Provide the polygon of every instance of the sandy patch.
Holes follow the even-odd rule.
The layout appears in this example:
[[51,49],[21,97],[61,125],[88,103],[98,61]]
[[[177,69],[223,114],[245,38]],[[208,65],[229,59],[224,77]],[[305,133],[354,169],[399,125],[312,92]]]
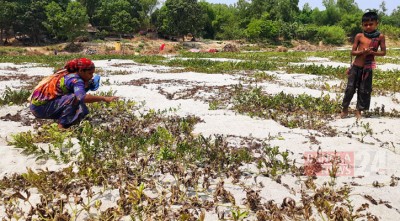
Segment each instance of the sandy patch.
[[[171,114],[176,114],[180,116],[194,115],[200,117],[203,121],[195,126],[195,133],[206,135],[220,134],[228,136],[267,139],[271,137],[276,137],[270,141],[271,145],[277,145],[283,150],[289,150],[297,161],[302,163],[302,156],[309,151],[317,151],[319,147],[324,151],[338,151],[348,153],[354,156],[354,176],[365,176],[356,180],[361,186],[352,186],[353,194],[349,197],[356,206],[369,201],[359,195],[368,194],[377,199],[388,201],[395,208],[389,208],[382,204],[376,205],[370,205],[370,211],[382,220],[396,220],[400,219],[400,213],[396,210],[400,202],[400,188],[387,186],[380,188],[376,188],[371,185],[374,181],[388,182],[391,175],[400,176],[400,157],[397,150],[400,148],[399,119],[385,118],[368,118],[356,123],[355,119],[351,118],[332,121],[330,125],[339,131],[338,137],[323,137],[317,131],[287,128],[272,120],[260,119],[238,114],[230,110],[223,109],[211,110],[209,104],[203,101],[190,98],[173,100],[160,93],[160,89],[171,93],[199,85],[210,86],[237,85],[240,81],[241,76],[222,74],[206,74],[190,72],[174,73],[169,73],[170,67],[138,64],[127,60],[102,60],[95,62],[96,66],[102,69],[104,73],[122,70],[130,71],[128,75],[109,75],[101,80],[109,80],[110,85],[103,85],[99,90],[105,92],[111,90],[116,91],[116,95],[128,99],[145,102],[143,110],[156,109],[174,109]],[[27,167],[37,169],[46,167],[50,170],[57,170],[67,165],[57,164],[50,160],[46,162],[37,161],[32,157],[22,155],[20,151],[8,145],[6,141],[12,134],[33,129],[22,125],[18,122],[0,121],[0,154],[5,158],[0,164],[0,176],[9,175],[13,173],[23,173]],[[260,181],[264,187],[258,186],[263,203],[270,199],[280,203],[287,195],[298,201],[300,187],[294,178],[289,175],[282,176],[282,182],[294,189],[290,192],[286,187],[264,176],[256,176],[254,165],[244,165],[243,169],[249,171],[249,178],[241,180],[245,185],[255,187]],[[274,94],[282,91],[291,94],[307,94],[318,97],[323,93],[328,94],[333,98],[342,94],[327,93],[317,89],[283,86],[278,83],[264,83],[257,84],[267,93]],[[321,81],[325,78],[311,75],[278,73],[278,81],[304,84],[312,80]],[[24,73],[34,75],[44,75],[51,74],[51,69],[45,67],[25,66],[16,66],[12,64],[0,64],[0,67],[9,67],[16,68]],[[373,108],[383,105],[388,109],[400,109],[400,106],[389,97],[372,97]],[[234,195],[236,202],[241,203],[246,194],[239,185],[233,183],[228,178],[225,188]],[[116,204],[119,194],[117,190],[110,190],[97,198],[105,201],[103,209]],[[309,58],[310,62],[300,63],[307,65],[312,64],[336,66],[347,66],[347,64],[328,61],[322,58]],[[15,113],[22,107],[6,106],[0,109],[0,116]],[[139,86],[125,84],[133,80],[139,80],[145,78],[153,80]],[[354,178],[347,176],[337,178],[339,184],[351,182]],[[214,211],[206,213],[206,220],[217,220],[217,215]],[[373,130],[372,134],[363,135],[366,129],[367,122]],[[0,83],[0,91],[4,89],[10,82]],[[330,177],[322,177],[318,180],[321,184]],[[309,136],[316,136],[317,143],[310,140]],[[174,85],[172,81],[179,81],[185,85]],[[213,93],[205,91],[204,96],[208,96]],[[0,208],[0,217],[4,211],[4,207]],[[397,66],[388,64],[387,67],[398,68]],[[16,81],[12,85],[22,84]],[[13,70],[8,74],[16,74]],[[231,141],[235,145],[235,138]]]

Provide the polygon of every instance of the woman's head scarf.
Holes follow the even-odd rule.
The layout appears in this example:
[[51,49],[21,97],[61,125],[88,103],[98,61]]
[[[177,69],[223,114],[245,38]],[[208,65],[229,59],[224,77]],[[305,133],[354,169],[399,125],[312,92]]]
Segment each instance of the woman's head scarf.
[[70,61],[68,61],[66,65],[64,67],[68,72],[73,73],[71,72],[76,72],[80,70],[90,70],[95,68],[94,64],[90,59],[84,58],[77,58],[79,59],[74,59]]

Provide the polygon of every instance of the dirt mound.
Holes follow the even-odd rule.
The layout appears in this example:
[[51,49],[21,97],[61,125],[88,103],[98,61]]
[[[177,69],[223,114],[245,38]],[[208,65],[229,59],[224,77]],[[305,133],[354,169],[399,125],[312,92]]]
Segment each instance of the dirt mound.
[[222,51],[225,52],[239,52],[239,50],[235,45],[231,44],[227,44],[223,47]]
[[299,45],[295,47],[292,49],[295,51],[313,51],[317,50],[317,46],[311,45]]
[[317,50],[318,47],[309,43],[308,41],[302,40],[292,40],[291,43],[293,46],[292,50],[295,51],[313,51]]
[[280,52],[287,52],[288,50],[288,48],[283,46],[278,46],[275,51]]
[[313,45],[308,42],[309,41],[301,40],[292,40],[291,42],[294,47],[290,50],[297,51],[322,51],[331,50],[335,48],[334,46],[330,45],[326,45],[321,42],[320,41],[318,45]]
[[69,52],[79,52],[83,50],[84,48],[82,44],[79,44],[71,43],[67,45],[64,49],[64,51]]
[[174,54],[178,52],[174,46],[174,45],[169,44],[165,44],[161,51],[161,45],[160,47],[154,46],[153,47],[146,50],[144,50],[139,54],[148,55],[165,54]]

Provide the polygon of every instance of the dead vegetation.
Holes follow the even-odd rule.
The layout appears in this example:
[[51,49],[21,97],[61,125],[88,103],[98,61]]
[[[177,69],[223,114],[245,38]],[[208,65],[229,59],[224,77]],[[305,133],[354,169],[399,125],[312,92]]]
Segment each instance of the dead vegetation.
[[[59,171],[34,171],[29,169],[25,174],[16,174],[3,178],[0,182],[0,198],[6,209],[7,218],[16,217],[28,220],[39,218],[44,219],[73,220],[77,219],[114,220],[128,216],[140,219],[166,220],[170,219],[197,220],[214,211],[220,219],[231,219],[238,220],[253,216],[259,220],[314,219],[351,220],[362,218],[377,220],[375,216],[368,212],[368,202],[359,208],[353,208],[349,196],[351,188],[347,186],[340,187],[333,181],[337,178],[335,172],[330,174],[332,181],[321,186],[314,183],[315,175],[308,173],[307,167],[300,166],[290,159],[290,152],[282,151],[277,147],[271,147],[268,142],[243,139],[240,147],[231,147],[225,136],[205,137],[201,135],[192,136],[193,126],[201,120],[193,116],[181,117],[165,115],[168,112],[156,112],[152,111],[138,115],[133,113],[140,107],[129,101],[121,102],[108,104],[92,105],[91,123],[84,121],[81,125],[71,128],[60,141],[58,129],[44,122],[34,121],[29,123],[45,128],[16,136],[10,144],[26,150],[38,142],[50,142],[49,150],[31,149],[30,154],[71,162],[77,167],[69,166]],[[280,202],[262,198],[258,193],[264,186],[245,185],[245,179],[266,176],[290,190],[290,186],[281,182],[281,176],[296,176],[302,187],[300,201],[288,196]],[[105,208],[101,206],[109,203],[106,199],[107,192],[117,190],[119,199]],[[259,173],[243,172],[239,166],[257,162]],[[238,200],[232,192],[232,184],[246,192],[243,199]],[[70,144],[72,138],[77,139],[81,149],[75,153]],[[21,120],[26,118],[20,114],[5,117],[10,120]],[[23,201],[30,204],[30,210],[23,210],[19,206]],[[368,197],[371,204],[379,203]],[[333,163],[333,169],[338,165]],[[32,192],[35,188],[38,193]]]

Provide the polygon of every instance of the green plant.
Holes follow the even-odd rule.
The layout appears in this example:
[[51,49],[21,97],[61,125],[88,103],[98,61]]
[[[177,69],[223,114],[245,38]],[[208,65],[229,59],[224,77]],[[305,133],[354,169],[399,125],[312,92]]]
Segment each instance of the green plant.
[[214,100],[210,102],[209,103],[209,110],[215,110],[219,109],[220,102],[218,100]]
[[335,100],[331,100],[329,95],[322,95],[319,97],[313,97],[306,94],[296,95],[286,94],[283,92],[273,95],[264,94],[261,87],[250,87],[249,89],[245,89],[242,85],[237,85],[233,94],[233,109],[241,113],[246,113],[250,115],[265,118],[270,118],[276,120],[285,126],[291,127],[291,128],[295,127],[321,129],[326,130],[327,133],[332,133],[333,131],[327,127],[324,121],[330,118],[335,114],[339,113],[341,109],[340,98],[336,98]]
[[[218,135],[210,136],[195,133],[194,128],[201,119],[194,116],[182,117],[176,114],[176,109],[157,110],[145,108],[143,103],[123,99],[110,103],[96,103],[88,104],[90,112],[86,120],[66,131],[59,131],[55,124],[49,125],[38,122],[40,128],[25,134],[18,134],[17,144],[24,147],[38,143],[48,143],[52,152],[45,150],[46,156],[60,158],[60,154],[67,154],[66,161],[70,161],[70,166],[66,169],[51,171],[28,172],[26,176],[16,174],[0,180],[0,202],[15,219],[29,219],[31,212],[41,220],[70,219],[83,219],[81,215],[86,213],[91,220],[117,220],[129,217],[133,220],[166,220],[170,219],[205,220],[204,211],[226,207],[231,208],[230,214],[218,213],[221,219],[241,220],[246,219],[273,220],[288,219],[292,220],[329,219],[341,219],[350,220],[363,217],[358,207],[353,209],[348,197],[351,189],[324,184],[318,187],[312,176],[305,178],[302,167],[298,167],[291,158],[291,153],[268,143],[273,139],[283,140],[281,136],[271,137],[257,145],[245,138]],[[194,91],[217,90],[219,94],[215,98],[215,105],[228,106],[252,116],[275,119],[282,124],[291,127],[318,129],[323,133],[328,133],[329,129],[326,124],[336,112],[339,101],[325,94],[315,97],[306,95],[268,94],[260,87],[238,85],[234,87],[200,87]],[[290,173],[298,178],[302,202],[298,202],[288,197],[281,202],[268,201],[261,203],[261,197],[257,195],[260,188],[264,188],[265,183],[256,181],[256,177],[261,174],[268,176],[291,191],[297,187],[286,185],[281,175]],[[301,61],[304,57],[320,53],[340,60],[343,53],[332,52],[289,53],[285,57],[271,52],[244,54],[246,53],[228,54],[233,57],[257,61],[268,58],[278,65],[291,61]],[[244,209],[235,199],[229,188],[244,188],[246,192],[246,204],[250,209]],[[25,211],[21,204],[31,192],[38,195],[42,200]],[[109,197],[116,190],[118,195],[118,200],[105,210],[100,210],[102,197]],[[164,59],[146,56],[142,58],[127,55],[128,58],[161,63]],[[258,67],[239,64],[222,64],[234,70]],[[48,57],[33,57],[39,60],[48,58],[52,65],[63,61]],[[270,79],[260,71],[253,74],[261,80]],[[31,146],[32,153],[39,157],[42,149]],[[247,170],[255,164],[259,167],[259,174]],[[337,177],[335,167],[331,168],[331,181]],[[215,55],[197,54],[192,56],[225,56],[219,53]],[[114,95],[116,91],[106,91],[98,94]],[[240,140],[240,144],[232,146],[232,140]],[[64,149],[64,153],[57,153],[58,149]],[[70,148],[73,140],[76,148]],[[27,58],[15,58],[20,61]],[[32,188],[41,188],[37,192]],[[227,182],[224,189],[223,181]]]
[[346,68],[342,67],[325,66],[312,64],[313,65],[289,65],[285,67],[286,71],[289,73],[300,73],[316,75],[323,76],[332,76],[341,79],[345,79],[346,77],[345,72]]
[[238,207],[235,207],[235,208],[231,210],[232,219],[235,221],[238,221],[243,220],[248,217],[249,213],[249,212],[245,210],[244,211],[240,211],[242,210]]
[[263,153],[262,157],[258,160],[258,168],[260,169],[260,173],[264,174],[273,178],[276,178],[277,176],[285,173],[288,172],[292,165],[294,165],[289,162],[289,153],[288,151],[280,152],[278,146],[273,147],[269,146],[271,145],[263,144]]
[[269,74],[265,72],[260,72],[258,71],[254,73],[253,76],[257,82],[268,81],[272,81],[277,79],[277,76],[275,75]]
[[17,148],[23,149],[22,153],[27,154],[35,154],[40,156],[45,153],[45,150],[39,147],[35,144],[35,138],[31,131],[27,131],[29,132],[24,132],[17,134],[12,135],[13,140],[12,141],[8,141],[8,145],[13,145]]
[[23,90],[11,90],[11,88],[7,86],[1,98],[0,99],[0,106],[7,105],[12,105],[14,104],[19,105],[24,103],[27,102],[29,95],[30,97],[31,92],[27,90],[21,89]]
[[[72,155],[70,151],[73,145],[70,138],[67,142],[64,141],[72,136],[72,132],[68,131],[60,131],[56,123],[48,125],[43,125],[40,131],[36,133],[32,133],[31,131],[26,132],[22,132],[17,134],[12,135],[13,140],[8,142],[9,145],[13,145],[17,148],[23,149],[22,153],[29,155],[36,155],[37,159],[47,159],[51,158],[57,161],[61,161],[65,163],[69,161]],[[40,143],[47,142],[49,143],[47,150],[34,143]],[[56,152],[57,149],[58,155]]]
[[359,140],[360,140],[361,144],[362,143],[366,142],[364,141],[365,137],[369,135],[371,136],[373,135],[373,131],[371,127],[370,126],[369,122],[365,123],[361,121],[360,124],[360,126],[365,130],[360,132],[360,136],[361,136]]

